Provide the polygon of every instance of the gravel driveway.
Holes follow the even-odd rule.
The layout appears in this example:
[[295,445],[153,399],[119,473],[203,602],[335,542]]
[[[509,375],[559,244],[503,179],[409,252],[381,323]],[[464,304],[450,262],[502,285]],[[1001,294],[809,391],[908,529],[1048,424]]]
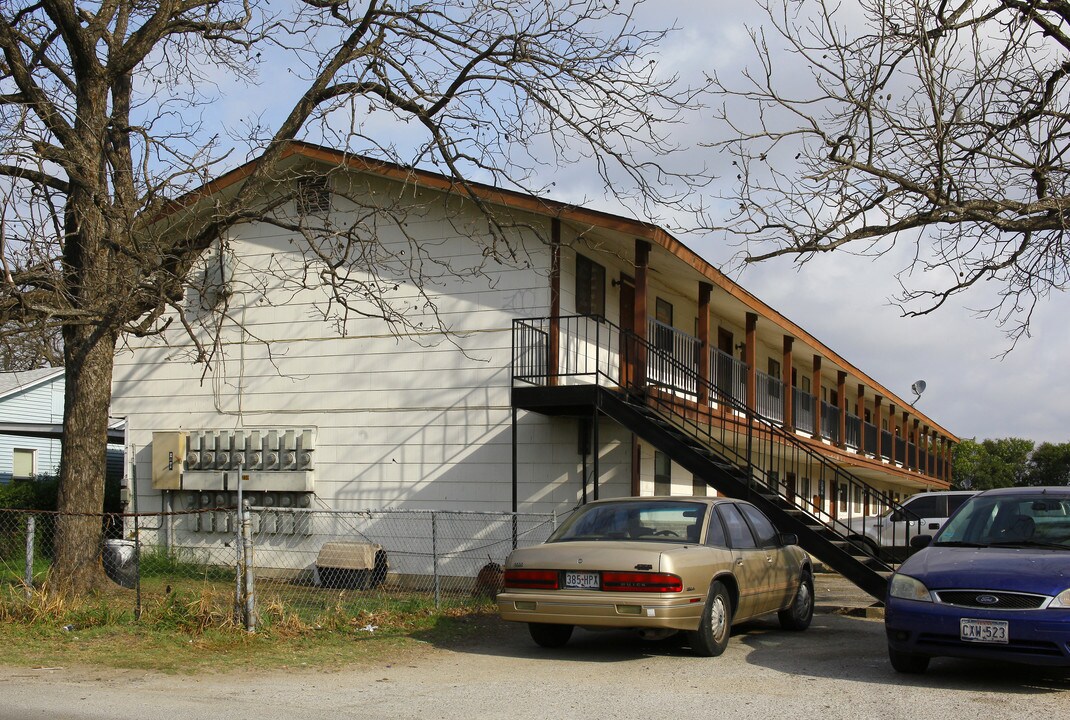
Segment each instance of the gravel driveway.
[[287,674],[181,677],[126,671],[0,669],[0,718],[103,718],[120,720],[158,717],[259,720],[350,717],[374,720],[454,718],[491,719],[728,718],[925,719],[1070,717],[1070,674],[935,659],[927,676],[897,676],[887,663],[881,621],[832,613],[824,609],[806,633],[781,632],[774,619],[738,628],[722,658],[696,659],[676,642],[644,643],[626,634],[578,632],[566,648],[550,651],[533,646],[523,626],[508,625],[492,618],[473,628],[472,639],[447,647],[426,645],[387,664],[328,673],[311,670]]

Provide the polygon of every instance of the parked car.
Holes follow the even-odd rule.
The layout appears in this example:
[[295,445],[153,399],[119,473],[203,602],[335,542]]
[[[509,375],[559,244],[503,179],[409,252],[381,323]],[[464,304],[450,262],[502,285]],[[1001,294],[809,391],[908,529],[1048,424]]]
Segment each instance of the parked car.
[[897,509],[880,516],[855,517],[849,521],[851,532],[848,538],[869,555],[902,561],[909,553],[910,539],[923,534],[931,535],[941,528],[949,517],[970,498],[976,495],[977,491],[941,491],[921,493],[912,496],[901,502],[901,509]]
[[778,532],[768,518],[750,503],[718,498],[647,497],[595,501],[576,510],[542,545],[514,550],[505,561],[504,590],[496,597],[502,619],[527,623],[533,641],[544,647],[559,647],[568,642],[575,626],[591,629],[632,628],[648,639],[659,639],[683,631],[693,652],[701,656],[719,656],[728,645],[732,624],[769,613],[778,613],[781,625],[788,630],[805,630],[810,624],[815,604],[810,556],[797,546],[797,536]]
[[944,656],[988,659],[1038,665],[1070,666],[1070,487],[993,489],[973,497],[934,537],[920,537],[914,544],[925,547],[905,562],[890,580],[886,606],[886,628],[890,661],[895,670],[906,673],[924,673],[931,657]]

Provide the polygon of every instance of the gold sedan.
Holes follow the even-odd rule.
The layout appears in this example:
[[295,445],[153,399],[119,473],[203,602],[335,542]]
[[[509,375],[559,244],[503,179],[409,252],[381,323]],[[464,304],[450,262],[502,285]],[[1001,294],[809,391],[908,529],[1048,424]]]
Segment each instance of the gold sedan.
[[601,500],[579,507],[542,545],[514,550],[505,561],[504,590],[496,597],[502,619],[527,623],[534,642],[544,647],[559,647],[568,642],[575,626],[592,629],[631,628],[654,640],[683,630],[695,655],[718,656],[728,645],[732,624],[777,611],[781,625],[788,630],[806,630],[812,619],[814,600],[811,560],[792,535],[779,533],[765,515],[748,502],[717,498],[648,497]]

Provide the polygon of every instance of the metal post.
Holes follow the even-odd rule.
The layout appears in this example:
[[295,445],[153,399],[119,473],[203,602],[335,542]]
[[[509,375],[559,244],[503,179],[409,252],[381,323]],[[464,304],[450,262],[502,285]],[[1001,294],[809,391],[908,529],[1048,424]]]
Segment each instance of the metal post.
[[244,612],[245,628],[247,632],[252,633],[256,631],[255,603],[255,583],[253,559],[253,548],[251,540],[251,517],[249,511],[248,500],[244,500],[241,509],[241,530],[242,544],[244,555],[245,583]]
[[131,480],[133,488],[132,501],[134,531],[135,585],[135,620],[140,620],[142,608],[141,599],[140,543],[138,512],[138,495],[136,453],[136,446],[131,444]]
[[593,499],[597,501],[599,499],[600,461],[600,445],[599,418],[597,405],[592,412],[592,442],[593,464]]
[[436,514],[433,510],[431,513],[433,569],[434,586],[435,606],[438,610],[440,606],[440,579],[438,569],[437,542],[437,519]]
[[[244,558],[243,535],[243,491],[241,477],[241,470],[239,465],[237,485],[237,506],[234,511],[236,520],[235,527],[236,534],[235,541],[235,550],[236,554],[235,563],[235,586],[234,619],[236,623],[241,621],[243,612],[244,576],[243,568]],[[224,479],[224,488],[227,483]]]
[[745,417],[747,424],[746,449],[747,461],[748,489],[748,495],[753,492],[754,478],[754,466],[752,453],[753,449],[753,417],[750,408],[748,408]]
[[26,525],[25,568],[25,578],[26,594],[27,600],[31,600],[33,585],[33,569],[34,555],[35,533],[35,516],[31,514],[27,516]]
[[173,492],[165,489],[162,493],[164,516],[162,519],[161,525],[164,531],[164,547],[166,555],[169,559],[173,557],[174,537],[173,502]]

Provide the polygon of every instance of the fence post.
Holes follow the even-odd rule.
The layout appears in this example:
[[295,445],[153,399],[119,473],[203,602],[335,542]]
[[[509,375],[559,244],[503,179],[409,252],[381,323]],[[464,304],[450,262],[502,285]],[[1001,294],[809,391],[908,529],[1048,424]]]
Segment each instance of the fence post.
[[243,623],[244,605],[243,599],[244,595],[244,556],[241,507],[239,505],[235,510],[235,554],[235,592],[233,610],[233,618],[235,623]]
[[437,520],[436,511],[431,511],[432,543],[433,569],[435,603],[436,611],[440,606],[440,579],[438,569],[437,542]]
[[255,605],[255,579],[253,565],[253,548],[251,540],[251,517],[249,511],[249,501],[245,499],[241,508],[241,532],[244,567],[244,612],[245,628],[247,632],[252,633],[256,631]]
[[34,545],[35,543],[35,516],[31,514],[27,516],[26,525],[25,568],[25,575],[26,595],[28,601],[32,598],[33,580]]
[[139,517],[135,509],[134,520],[134,557],[136,578],[135,581],[135,587],[136,591],[135,596],[135,621],[139,621],[142,614],[141,575],[141,546],[139,522]]

